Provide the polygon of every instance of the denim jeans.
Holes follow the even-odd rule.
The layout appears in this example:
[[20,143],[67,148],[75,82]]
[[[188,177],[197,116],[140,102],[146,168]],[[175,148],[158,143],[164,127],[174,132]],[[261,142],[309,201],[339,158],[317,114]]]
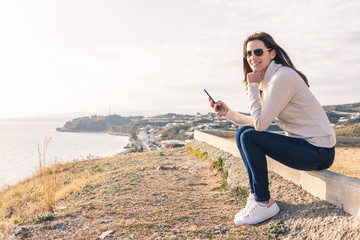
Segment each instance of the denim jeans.
[[279,162],[289,167],[296,169],[306,171],[328,169],[333,163],[335,155],[335,147],[329,148],[318,147],[311,144],[303,139],[291,137],[274,133],[263,131],[257,131],[252,127],[246,126],[237,130],[236,135],[236,142],[249,177],[250,192],[255,194],[255,200],[260,202],[269,200],[270,198],[268,178],[268,172],[266,159],[266,155]]

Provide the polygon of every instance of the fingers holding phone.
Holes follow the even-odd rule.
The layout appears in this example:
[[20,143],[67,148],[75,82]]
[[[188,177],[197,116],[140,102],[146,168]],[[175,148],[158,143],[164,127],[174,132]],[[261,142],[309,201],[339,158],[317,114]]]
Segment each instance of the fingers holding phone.
[[227,105],[223,102],[220,99],[215,105],[214,103],[214,107],[213,107],[217,115],[221,116],[225,116],[227,113],[229,109]]
[[209,96],[209,100],[211,108],[214,108],[215,103]]
[[227,114],[228,110],[228,108],[226,104],[221,101],[219,101],[215,102],[215,101],[205,89],[204,90],[206,94],[207,94],[209,98],[210,106],[214,109],[217,114],[217,115],[224,116]]

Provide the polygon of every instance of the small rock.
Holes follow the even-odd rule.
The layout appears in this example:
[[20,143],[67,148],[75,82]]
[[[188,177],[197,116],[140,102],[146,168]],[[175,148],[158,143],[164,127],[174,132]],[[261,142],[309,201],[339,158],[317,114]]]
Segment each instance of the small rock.
[[214,227],[214,233],[217,234],[224,234],[228,231],[230,230],[223,224],[221,224]]
[[29,231],[29,229],[24,227],[18,226],[16,228],[12,230],[12,236],[11,234],[10,238],[12,240],[22,239],[28,237]]
[[68,208],[65,206],[59,206],[55,208],[57,209],[55,210],[63,210]]
[[10,218],[12,216],[13,212],[14,211],[9,211],[5,217],[6,218]]
[[100,236],[99,238],[101,239],[101,240],[106,238],[108,236],[114,233],[116,231],[112,230],[108,230],[110,231],[103,232]]
[[178,167],[174,166],[169,167],[163,166],[161,166],[161,165],[157,167],[157,170],[178,170]]
[[65,224],[59,223],[52,226],[54,227],[52,228],[57,229],[61,229],[66,228]]
[[157,170],[166,170],[164,166],[159,166],[158,165]]

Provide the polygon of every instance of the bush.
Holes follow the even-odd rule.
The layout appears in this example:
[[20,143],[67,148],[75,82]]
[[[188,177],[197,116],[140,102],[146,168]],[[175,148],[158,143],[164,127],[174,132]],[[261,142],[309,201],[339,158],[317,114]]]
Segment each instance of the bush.
[[48,212],[44,213],[37,214],[35,218],[34,217],[32,221],[35,223],[38,223],[46,221],[50,221],[54,219],[55,219],[54,215]]
[[222,171],[224,164],[224,163],[222,159],[221,157],[222,156],[218,157],[217,161],[215,161],[214,166],[217,170]]
[[188,152],[198,158],[207,159],[208,157],[208,153],[206,152],[202,153],[200,149],[193,149],[192,147],[188,147]]

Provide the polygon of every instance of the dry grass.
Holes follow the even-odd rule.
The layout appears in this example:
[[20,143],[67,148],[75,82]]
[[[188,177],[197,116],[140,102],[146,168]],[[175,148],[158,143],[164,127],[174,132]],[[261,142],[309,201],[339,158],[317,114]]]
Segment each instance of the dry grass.
[[333,165],[328,169],[331,171],[346,175],[352,177],[360,179],[360,142],[356,142],[354,143],[337,143],[336,148],[335,159]]
[[[136,170],[141,167],[135,163],[130,166],[119,166],[112,168],[114,162],[114,158],[97,159],[87,159],[82,161],[74,160],[73,162],[61,163],[50,165],[46,158],[46,149],[51,139],[46,139],[42,146],[39,145],[39,171],[34,175],[20,182],[13,186],[0,190],[0,240],[1,238],[1,233],[13,228],[15,224],[35,222],[42,218],[56,209],[59,203],[70,196],[75,196],[81,193],[86,187],[97,185],[114,176],[125,174]],[[116,157],[121,158],[122,156]]]
[[43,196],[43,200],[46,212],[47,211],[52,212],[54,211],[55,199],[55,193],[56,189],[55,188],[57,185],[57,175],[53,168],[50,168],[49,162],[47,161],[46,156],[47,147],[51,140],[51,137],[46,137],[43,144],[42,148],[40,143],[38,144],[39,166],[39,172],[41,180],[41,184],[43,187],[43,191],[41,195]]
[[337,136],[346,137],[360,137],[360,123],[354,123],[356,124],[351,124],[340,128],[336,128],[335,131],[335,132]]
[[28,222],[34,220],[39,215],[53,212],[56,207],[56,201],[67,197],[71,194],[81,191],[81,189],[91,184],[95,184],[102,179],[102,175],[106,174],[102,167],[97,165],[97,159],[86,160],[81,162],[71,162],[67,163],[50,165],[46,158],[46,150],[51,138],[46,138],[42,146],[39,144],[38,148],[39,152],[39,171],[31,177],[16,184],[0,191],[0,233],[12,227],[16,224],[23,222]]

